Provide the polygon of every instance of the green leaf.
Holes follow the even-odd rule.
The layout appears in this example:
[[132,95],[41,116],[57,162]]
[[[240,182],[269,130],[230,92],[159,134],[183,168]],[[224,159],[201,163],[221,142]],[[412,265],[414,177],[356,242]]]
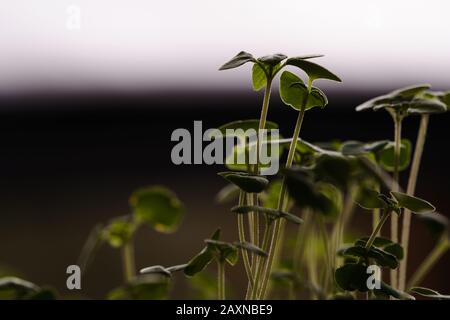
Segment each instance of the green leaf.
[[201,252],[188,262],[187,266],[184,270],[185,275],[188,276],[193,276],[198,273],[205,269],[212,261],[214,259],[214,255],[212,251],[205,247]]
[[335,156],[324,154],[317,159],[316,164],[314,171],[318,180],[328,182],[334,185],[344,191],[347,189],[349,183],[352,179],[352,172],[353,170],[351,161],[347,158],[340,156]]
[[412,293],[414,293],[425,297],[437,299],[442,300],[450,300],[450,295],[443,295],[439,293],[439,292],[432,289],[421,287],[414,287],[409,291]]
[[427,84],[420,84],[418,85],[413,85],[402,88],[392,91],[391,95],[395,96],[399,96],[405,98],[409,98],[414,97],[419,94],[423,92],[431,87],[431,85]]
[[286,219],[288,221],[296,224],[300,224],[304,222],[303,221],[302,219],[290,213],[282,211],[276,209],[268,208],[257,206],[236,206],[231,209],[232,212],[239,214],[246,214],[250,212],[254,212],[261,213],[265,214],[273,219],[282,218]]
[[404,300],[414,300],[416,299],[412,296],[406,293],[395,289],[382,281],[381,284],[381,288],[379,289],[375,289],[374,292],[381,292],[386,295],[389,296],[391,296],[397,299]]
[[[214,253],[210,246],[206,245],[202,250],[202,251],[189,261],[187,265],[184,266],[183,270],[186,276],[193,276],[198,273],[205,269],[211,262],[215,258]],[[220,227],[214,231],[209,240],[216,241],[220,239],[221,231]]]
[[364,209],[371,210],[381,208],[379,209],[384,209],[388,208],[388,204],[379,197],[380,193],[374,190],[372,190],[364,187],[359,189],[357,197],[355,201],[358,205]]
[[137,219],[146,223],[147,223],[159,232],[170,233],[176,231],[182,220],[184,212],[184,206],[174,193],[166,188],[159,186],[153,186],[151,187],[143,188],[136,191],[130,196],[130,204]]
[[368,292],[367,282],[368,276],[366,269],[368,269],[364,265],[360,264],[356,264],[350,263],[351,264],[346,264],[335,271],[335,278],[338,285],[344,290],[349,291],[353,291],[357,290],[361,292]]
[[278,64],[282,61],[287,58],[287,56],[283,54],[279,53],[276,54],[263,56],[263,57],[258,58],[258,61],[262,63],[272,67]]
[[447,107],[445,103],[441,102],[440,100],[436,98],[432,99],[425,99],[421,98],[423,99],[416,99],[411,102],[409,107],[407,111],[409,115],[410,114],[430,114],[443,113],[447,111]]
[[136,229],[136,226],[133,220],[133,216],[127,215],[129,216],[125,216],[114,218],[101,232],[100,237],[102,241],[106,241],[111,247],[115,248],[119,248],[129,242],[133,235]]
[[422,84],[420,85],[415,85],[395,90],[387,94],[376,97],[365,102],[356,107],[356,111],[362,111],[370,109],[374,109],[375,110],[383,108],[395,107],[396,106],[404,108],[409,108],[409,103],[413,100],[415,96],[419,95],[425,91],[431,86],[427,84]]
[[15,277],[5,277],[0,279],[0,299],[24,299],[28,296],[38,293],[40,290],[39,286],[35,285],[35,284],[25,280]]
[[435,211],[435,207],[433,205],[426,201],[422,199],[402,193],[398,192],[393,192],[392,190],[391,194],[397,201],[399,206],[405,208],[409,209],[410,211],[414,213],[421,214],[433,212]]
[[398,262],[397,258],[393,255],[378,248],[372,246],[369,250],[364,247],[360,246],[353,246],[346,249],[343,253],[343,255],[348,256],[354,256],[366,259],[370,258],[375,260],[380,266],[384,267],[388,267],[394,269],[398,267]]
[[[378,161],[381,167],[388,171],[394,171],[395,163],[395,146],[394,142],[390,142],[385,145],[383,149],[379,151],[377,155]],[[405,170],[409,166],[411,155],[411,142],[406,139],[402,139],[400,147],[399,168],[400,171]]]
[[319,197],[325,199],[321,213],[326,217],[336,217],[342,212],[343,206],[343,196],[341,191],[333,185],[328,183],[321,183],[317,185],[317,189],[319,193]]
[[393,255],[399,260],[402,260],[404,257],[404,250],[402,246],[397,243],[393,243],[384,247],[384,251]]
[[269,185],[265,192],[261,195],[262,203],[264,207],[269,208],[276,209],[278,206],[278,202],[281,189],[282,182],[279,180],[273,180]]
[[300,169],[288,169],[283,172],[285,172],[287,187],[290,196],[294,199],[297,206],[301,208],[308,207],[321,213],[325,213],[329,211],[333,204],[329,198],[323,194],[319,192],[319,190],[311,176],[311,174]]
[[220,260],[226,261],[231,265],[235,265],[238,259],[238,253],[237,249],[233,244],[222,241],[211,239],[206,239],[205,242],[207,245],[208,250],[214,251],[218,253],[220,258]]
[[259,193],[263,191],[267,186],[269,182],[268,179],[262,176],[254,175],[249,174],[241,172],[222,172],[218,174],[228,181],[234,184],[244,191],[250,193]]
[[266,75],[264,70],[263,69],[260,65],[255,63],[252,68],[252,84],[253,88],[255,91],[259,91],[261,89],[266,85],[267,81]]
[[389,142],[388,140],[384,140],[380,141],[377,141],[366,143],[361,142],[357,141],[350,141],[344,142],[341,146],[341,151],[343,155],[348,156],[356,156],[363,155],[369,153],[376,153],[384,148]]
[[[299,77],[292,73],[288,71],[284,71],[280,78],[280,96],[282,100],[285,104],[290,106],[296,110],[300,110],[304,106],[306,111],[314,107],[319,107],[323,108],[328,104],[328,100],[325,94],[319,89],[315,87],[311,87],[311,91],[309,94],[307,88]],[[308,99],[306,100],[307,95]]]
[[341,82],[341,79],[331,72],[323,67],[319,65],[304,59],[291,58],[286,61],[286,65],[292,65],[297,67],[303,70],[309,77],[311,82],[317,79],[326,79]]
[[216,202],[220,204],[223,204],[231,202],[235,200],[239,197],[240,190],[236,185],[232,184],[228,184],[220,190],[217,194],[215,198]]
[[229,61],[220,67],[219,70],[225,70],[229,69],[236,68],[248,62],[256,62],[256,59],[249,53],[242,51],[241,51],[234,57]]
[[235,242],[234,245],[239,248],[263,257],[267,257],[268,255],[267,253],[257,246],[249,242]]

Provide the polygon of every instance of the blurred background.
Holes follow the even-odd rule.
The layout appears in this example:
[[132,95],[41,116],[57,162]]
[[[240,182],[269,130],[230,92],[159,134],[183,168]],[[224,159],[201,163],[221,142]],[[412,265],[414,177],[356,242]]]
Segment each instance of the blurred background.
[[[0,274],[18,274],[38,284],[51,284],[63,294],[72,294],[65,289],[66,267],[75,263],[85,239],[95,224],[129,212],[128,197],[138,187],[161,183],[174,190],[188,210],[178,233],[162,235],[148,229],[140,230],[136,240],[137,268],[155,264],[171,265],[185,262],[202,248],[204,239],[218,226],[222,226],[225,239],[236,240],[235,219],[229,213],[229,207],[215,204],[214,196],[225,183],[216,174],[224,167],[202,165],[176,166],[171,163],[170,152],[174,144],[169,139],[175,128],[193,129],[193,120],[201,120],[205,130],[238,119],[258,118],[263,94],[251,90],[250,66],[219,73],[218,67],[242,49],[258,56],[280,52],[290,56],[317,53],[326,54],[319,62],[341,77],[343,84],[316,82],[327,93],[330,103],[326,109],[309,111],[301,135],[309,141],[393,139],[393,128],[389,116],[383,112],[355,113],[354,107],[365,100],[399,87],[419,83],[431,83],[434,90],[450,90],[450,21],[446,16],[450,8],[448,1],[294,1],[119,1],[3,0],[0,7]],[[432,116],[416,194],[435,204],[440,212],[449,216],[450,154],[446,149],[450,114]],[[98,299],[122,281],[119,251],[106,247],[101,249],[90,270],[82,280],[82,295]],[[279,123],[282,135],[289,136],[295,123],[294,111],[282,104],[275,87],[268,118]],[[417,266],[433,246],[433,240],[419,223],[414,220],[410,270]],[[446,275],[450,262],[447,254],[423,284],[445,292],[450,292],[450,278]],[[359,211],[351,227],[357,233],[362,233],[371,216]],[[414,141],[419,119],[412,117],[405,121],[404,136]],[[173,297],[188,298],[188,287],[180,276],[173,287]],[[231,272],[238,278],[232,283],[238,297],[244,284],[239,281],[242,271],[239,266]]]

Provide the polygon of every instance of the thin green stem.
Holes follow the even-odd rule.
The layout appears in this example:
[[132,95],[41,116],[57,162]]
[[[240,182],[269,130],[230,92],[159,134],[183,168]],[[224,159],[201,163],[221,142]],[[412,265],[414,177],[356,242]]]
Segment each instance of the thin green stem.
[[[247,250],[241,249],[241,253],[243,258],[244,266],[249,282],[249,286],[253,288],[254,284],[252,272]],[[237,214],[238,232],[239,240],[240,242],[244,242],[246,241],[244,224],[244,219],[243,214]],[[245,194],[242,190],[240,193],[239,200],[239,206],[243,206],[244,204],[245,198]]]
[[373,231],[371,235],[366,243],[365,247],[366,249],[370,249],[378,234],[379,234],[382,227],[389,217],[391,213],[391,211],[385,209],[383,214],[379,222]]
[[217,263],[218,263],[218,300],[225,300],[226,295],[225,294],[225,261],[224,261],[221,259],[219,259]]
[[[393,191],[399,191],[399,166],[401,147],[401,142],[402,120],[402,115],[396,114],[394,118],[395,128],[395,138],[394,161],[394,169],[393,178],[394,182],[392,188]],[[398,230],[398,215],[394,213],[391,217],[391,241],[395,243],[399,243]],[[391,282],[391,286],[397,289],[398,281],[397,275],[398,273],[396,269],[391,269],[390,274]]]
[[134,247],[132,239],[130,239],[122,248],[122,253],[123,271],[124,279],[127,284],[129,282],[134,278],[135,274],[135,262],[134,251]]
[[441,238],[437,245],[435,247],[425,259],[418,268],[411,278],[407,286],[408,289],[420,285],[420,284],[428,273],[438,261],[446,251],[450,249],[450,241],[446,238]]
[[[258,291],[258,290],[261,286],[261,278],[263,270],[265,263],[261,260],[259,265],[257,267],[257,271],[254,279],[255,279],[251,297],[252,300],[257,299]],[[273,221],[272,220],[268,220],[266,219],[265,229],[264,230],[262,244],[262,250],[266,252],[268,251],[269,247],[269,238],[271,226],[273,225]]]
[[[421,160],[424,148],[429,120],[429,115],[424,113],[421,118],[412,164],[409,176],[407,190],[407,194],[412,196],[414,195],[418,176]],[[405,209],[403,214],[401,244],[404,250],[404,257],[400,264],[399,273],[399,290],[404,291],[406,283],[407,264],[410,233],[411,217],[411,211],[406,209]]]
[[[277,246],[280,241],[280,236],[283,232],[282,233],[282,229],[284,229],[285,223],[284,219],[277,219],[275,222],[274,231],[272,234],[271,242],[269,251],[269,255],[266,261],[266,266],[264,274],[263,279],[262,289],[260,293],[260,297],[264,297],[267,286],[273,266],[273,263]],[[292,165],[298,140],[303,122],[305,113],[305,107],[302,107],[298,115],[294,131],[293,137],[291,141],[286,164],[286,168],[290,168]],[[287,190],[286,181],[283,177],[280,193],[278,205],[278,210],[285,211],[288,202],[286,198]],[[303,105],[306,106],[309,94],[307,94]],[[308,93],[311,86],[311,82],[310,81],[308,88]]]

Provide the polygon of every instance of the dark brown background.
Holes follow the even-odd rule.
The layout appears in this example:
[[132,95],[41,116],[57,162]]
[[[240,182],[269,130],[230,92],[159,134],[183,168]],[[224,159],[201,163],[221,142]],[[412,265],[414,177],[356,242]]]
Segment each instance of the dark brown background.
[[[137,268],[155,264],[170,265],[185,262],[202,247],[202,241],[218,226],[223,226],[225,239],[236,240],[235,222],[227,207],[216,205],[213,198],[224,182],[214,174],[223,167],[202,165],[176,166],[170,162],[171,141],[170,136],[173,130],[180,127],[192,130],[194,120],[203,120],[204,129],[217,126],[232,120],[258,117],[262,96],[248,91],[200,91],[190,92],[181,90],[152,93],[116,93],[112,92],[86,93],[13,95],[0,97],[0,264],[36,283],[53,285],[63,294],[71,294],[65,288],[66,266],[75,263],[81,247],[92,226],[115,216],[128,213],[127,198],[135,188],[152,184],[163,184],[173,189],[185,203],[187,210],[184,222],[178,232],[172,235],[162,235],[150,230],[141,230],[136,240]],[[328,92],[330,104],[326,109],[308,112],[302,134],[305,139],[314,142],[336,139],[373,140],[391,138],[393,129],[389,116],[383,112],[356,113],[353,109],[355,105],[383,91],[374,92]],[[417,193],[435,204],[442,213],[448,214],[450,207],[448,195],[450,174],[448,145],[449,115],[432,116]],[[100,299],[108,290],[121,283],[121,266],[119,252],[106,247],[101,250],[90,271],[82,280],[82,295]],[[284,135],[288,136],[293,128],[295,117],[294,112],[281,104],[278,94],[274,91],[268,119],[278,122]],[[432,247],[432,240],[422,226],[414,222],[410,267],[416,266]],[[448,254],[426,280],[426,285],[446,292],[450,292],[450,279],[447,274],[450,259]],[[410,118],[405,121],[404,136],[414,140],[419,119]],[[352,229],[363,233],[362,226],[371,219],[367,213],[358,213],[352,223]],[[174,297],[188,297],[187,288],[182,277],[177,277],[174,289]],[[236,297],[240,297],[242,271],[240,266],[233,270]]]

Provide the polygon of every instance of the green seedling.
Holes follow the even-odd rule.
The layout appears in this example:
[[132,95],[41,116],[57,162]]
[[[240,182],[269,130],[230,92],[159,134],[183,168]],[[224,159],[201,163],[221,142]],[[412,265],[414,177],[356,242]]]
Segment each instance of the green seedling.
[[[393,171],[394,183],[391,190],[399,191],[399,174],[401,170],[400,163],[402,122],[406,116],[414,114],[426,114],[444,112],[446,111],[446,105],[438,99],[424,95],[425,91],[429,89],[431,85],[425,84],[423,85],[417,85],[399,89],[382,96],[370,100],[362,104],[356,108],[357,112],[369,109],[378,110],[383,109],[387,110],[392,117],[394,124],[394,136],[395,138]],[[399,236],[398,215],[392,215],[391,222],[391,238],[393,242],[399,242]],[[397,287],[398,283],[397,273],[394,269],[391,273],[391,283],[393,287]],[[405,234],[405,242],[407,236],[409,239],[409,214],[405,219],[407,220],[408,234]],[[408,192],[411,196],[413,192]],[[416,177],[417,173],[413,172]],[[404,275],[401,282],[403,282]]]

